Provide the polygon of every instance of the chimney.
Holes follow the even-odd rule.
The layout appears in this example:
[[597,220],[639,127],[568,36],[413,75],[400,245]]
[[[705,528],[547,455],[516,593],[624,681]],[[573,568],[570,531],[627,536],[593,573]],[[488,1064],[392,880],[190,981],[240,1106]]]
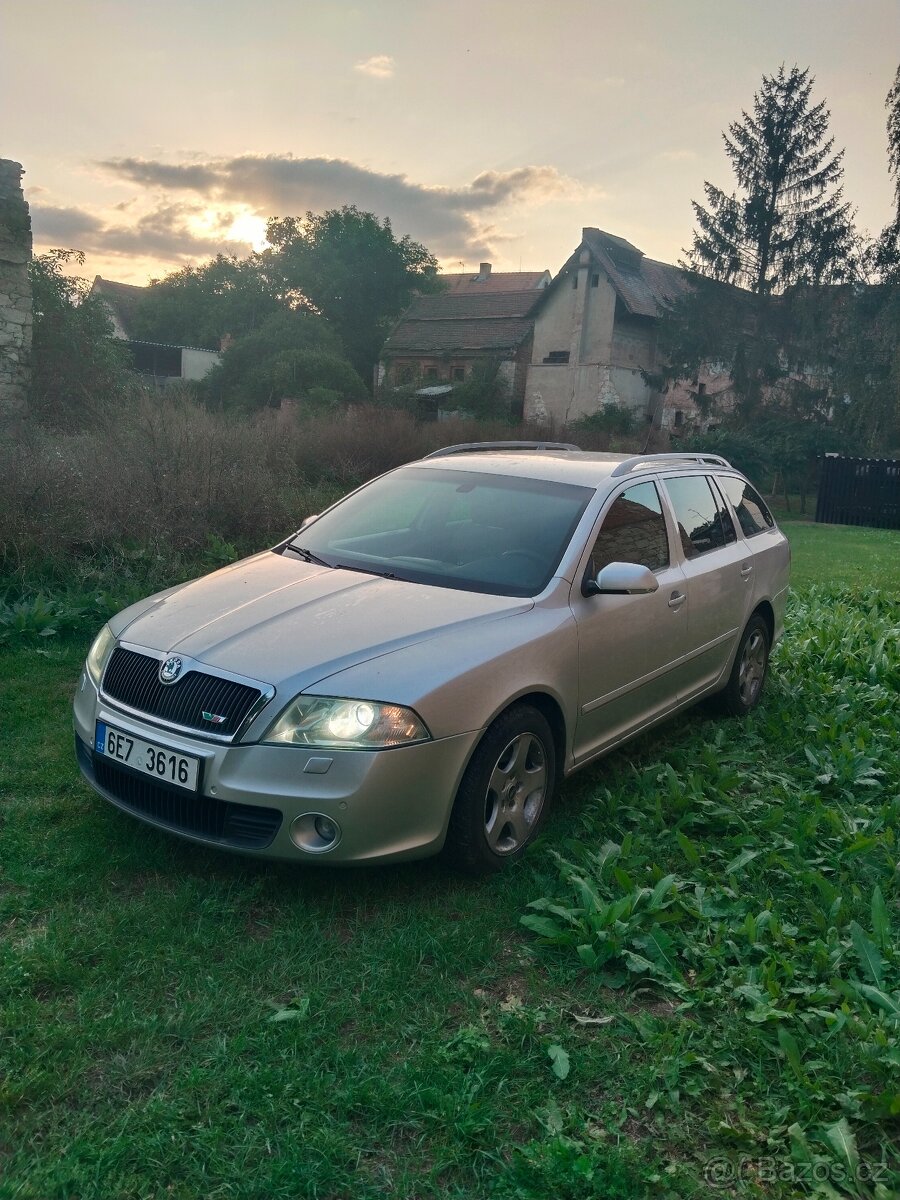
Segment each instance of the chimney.
[[491,275],[492,264],[489,262],[482,262],[479,266],[478,280],[485,280]]

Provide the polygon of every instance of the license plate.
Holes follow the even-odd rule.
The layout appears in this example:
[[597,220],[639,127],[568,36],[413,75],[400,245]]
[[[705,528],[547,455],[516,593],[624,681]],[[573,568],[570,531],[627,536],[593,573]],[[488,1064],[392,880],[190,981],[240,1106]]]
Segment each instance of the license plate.
[[95,750],[106,757],[153,779],[184,790],[197,792],[200,760],[144,740],[97,721],[95,733]]

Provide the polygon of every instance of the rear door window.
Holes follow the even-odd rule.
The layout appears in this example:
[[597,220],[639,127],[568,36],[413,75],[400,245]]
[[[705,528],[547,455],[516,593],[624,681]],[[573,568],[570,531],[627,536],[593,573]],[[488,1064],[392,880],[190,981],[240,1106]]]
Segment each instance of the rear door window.
[[732,504],[745,537],[749,537],[774,527],[774,519],[761,497],[751,485],[745,481],[734,477],[718,476],[717,480]]
[[701,474],[666,479],[665,485],[671,500],[685,557],[690,559],[736,541],[734,526],[721,498],[714,493],[707,478]]

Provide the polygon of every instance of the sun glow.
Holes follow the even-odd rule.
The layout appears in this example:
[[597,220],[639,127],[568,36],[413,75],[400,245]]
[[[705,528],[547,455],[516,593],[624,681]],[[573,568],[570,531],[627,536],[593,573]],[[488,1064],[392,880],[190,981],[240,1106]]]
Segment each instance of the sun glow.
[[192,215],[188,224],[191,232],[198,238],[249,245],[254,251],[261,251],[266,245],[266,223],[264,218],[258,215],[249,207],[236,209],[231,207],[225,208],[209,207]]
[[226,237],[230,240],[248,243],[254,251],[260,251],[267,245],[266,236],[266,223],[265,219],[248,210],[235,216],[233,222],[226,232]]

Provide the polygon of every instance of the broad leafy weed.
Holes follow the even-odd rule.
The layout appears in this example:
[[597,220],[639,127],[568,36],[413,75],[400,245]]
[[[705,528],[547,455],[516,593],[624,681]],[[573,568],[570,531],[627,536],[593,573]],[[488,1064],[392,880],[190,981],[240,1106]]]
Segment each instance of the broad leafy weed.
[[[558,885],[530,904],[521,924],[615,992],[669,995],[688,1026],[715,1028],[736,1017],[742,1023],[740,1056],[733,1045],[706,1050],[697,1088],[686,1087],[680,1070],[663,1079],[653,1104],[678,1108],[690,1094],[732,1092],[721,1113],[722,1132],[734,1137],[754,1112],[749,1144],[787,1157],[810,1145],[853,1175],[852,1195],[881,1195],[858,1175],[859,1156],[894,1166],[890,1176],[896,1187],[896,1136],[900,1110],[900,968],[898,904],[900,605],[894,598],[812,590],[792,603],[789,636],[777,650],[765,704],[745,723],[708,724],[660,758],[630,766],[620,755],[614,775],[586,806],[577,835],[549,854],[557,863]],[[740,1060],[766,1063],[764,1093]]]

